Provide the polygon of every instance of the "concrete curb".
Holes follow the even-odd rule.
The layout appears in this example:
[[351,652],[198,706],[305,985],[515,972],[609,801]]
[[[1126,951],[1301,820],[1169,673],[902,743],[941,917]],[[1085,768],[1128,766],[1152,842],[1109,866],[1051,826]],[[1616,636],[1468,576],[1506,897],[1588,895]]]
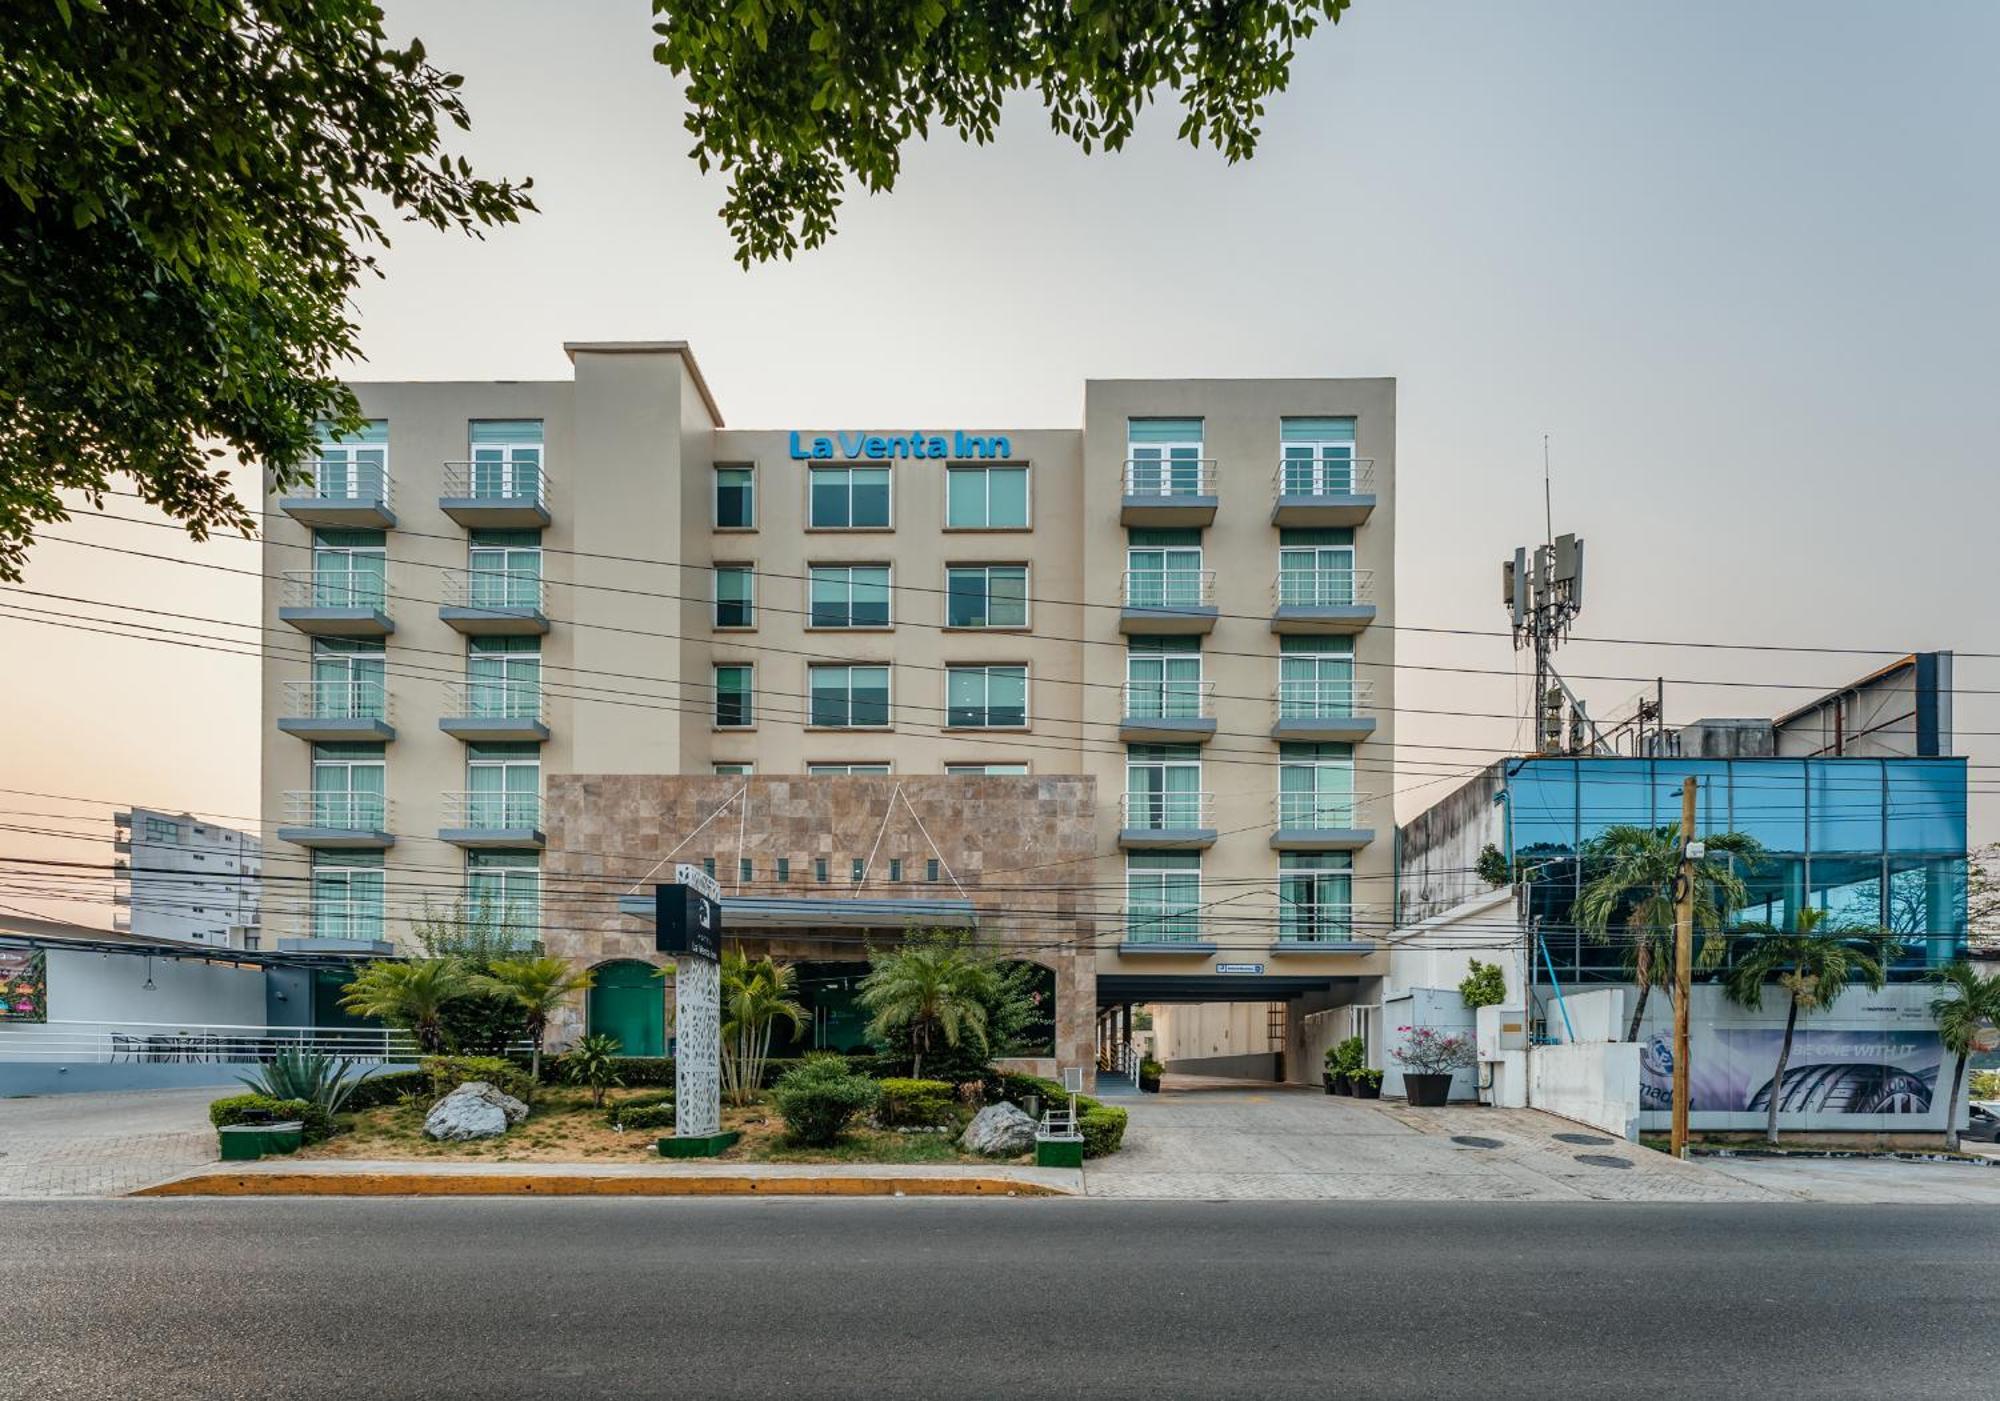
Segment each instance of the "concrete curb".
[[762,1175],[745,1173],[665,1174],[610,1174],[585,1171],[445,1173],[418,1171],[321,1172],[291,1167],[269,1171],[202,1171],[144,1187],[130,1194],[137,1197],[392,1196],[429,1197],[541,1196],[625,1196],[686,1197],[702,1196],[885,1197],[1064,1197],[1080,1194],[1048,1183],[996,1176]]

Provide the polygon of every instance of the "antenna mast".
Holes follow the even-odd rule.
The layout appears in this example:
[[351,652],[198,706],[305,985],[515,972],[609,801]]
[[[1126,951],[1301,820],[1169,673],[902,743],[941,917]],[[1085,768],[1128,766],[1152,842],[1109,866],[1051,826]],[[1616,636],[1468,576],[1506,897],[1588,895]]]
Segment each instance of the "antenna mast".
[[1600,753],[1604,744],[1584,705],[1553,668],[1553,651],[1567,636],[1582,604],[1583,541],[1572,534],[1554,535],[1548,437],[1544,435],[1544,487],[1546,543],[1532,549],[1517,548],[1512,559],[1503,561],[1503,603],[1510,611],[1515,649],[1532,648],[1535,658],[1534,725],[1536,754]]

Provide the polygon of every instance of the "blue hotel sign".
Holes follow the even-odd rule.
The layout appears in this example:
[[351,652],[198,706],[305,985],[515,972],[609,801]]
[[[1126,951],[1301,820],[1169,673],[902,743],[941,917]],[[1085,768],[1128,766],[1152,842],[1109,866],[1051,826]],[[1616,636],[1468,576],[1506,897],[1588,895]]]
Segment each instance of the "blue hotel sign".
[[880,435],[842,432],[805,438],[796,430],[789,434],[789,456],[795,460],[887,460],[895,458],[936,459],[1006,459],[1012,456],[1011,439],[1005,435],[977,435],[960,430],[947,434],[922,434]]

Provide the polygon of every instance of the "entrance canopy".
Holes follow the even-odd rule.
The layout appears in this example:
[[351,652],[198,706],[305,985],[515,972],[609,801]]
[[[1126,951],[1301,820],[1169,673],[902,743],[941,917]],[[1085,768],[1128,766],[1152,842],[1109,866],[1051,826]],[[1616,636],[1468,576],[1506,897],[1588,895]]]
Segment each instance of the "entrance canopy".
[[1165,973],[1161,974],[1100,974],[1097,979],[1097,1000],[1100,1007],[1128,1004],[1168,1003],[1276,1002],[1311,993],[1344,993],[1350,1001],[1364,980],[1358,977],[1258,976]]

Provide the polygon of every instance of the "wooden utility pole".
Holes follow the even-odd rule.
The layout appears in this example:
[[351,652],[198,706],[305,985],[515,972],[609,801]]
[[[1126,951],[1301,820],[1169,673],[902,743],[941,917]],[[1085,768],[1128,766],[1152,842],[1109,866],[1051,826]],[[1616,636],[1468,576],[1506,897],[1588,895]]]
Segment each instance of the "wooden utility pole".
[[1672,1156],[1683,1159],[1687,1156],[1690,1085],[1690,1008],[1695,878],[1695,864],[1689,854],[1695,840],[1697,778],[1690,776],[1683,781],[1680,832],[1681,855],[1675,903],[1673,1094],[1671,1141]]

